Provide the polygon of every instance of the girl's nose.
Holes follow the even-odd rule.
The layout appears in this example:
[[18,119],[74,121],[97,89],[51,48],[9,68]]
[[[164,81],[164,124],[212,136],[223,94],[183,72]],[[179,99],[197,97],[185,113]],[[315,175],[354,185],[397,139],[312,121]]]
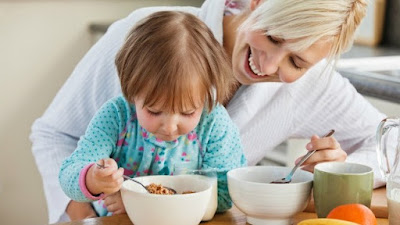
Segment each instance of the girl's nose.
[[169,115],[167,116],[166,116],[163,122],[162,129],[166,136],[167,135],[171,135],[175,134],[178,127],[178,119],[176,115]]

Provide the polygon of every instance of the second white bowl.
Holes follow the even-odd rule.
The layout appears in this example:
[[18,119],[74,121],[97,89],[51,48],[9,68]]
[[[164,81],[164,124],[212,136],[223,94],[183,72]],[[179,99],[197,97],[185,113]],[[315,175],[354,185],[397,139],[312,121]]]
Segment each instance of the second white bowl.
[[297,170],[293,177],[292,182],[287,184],[271,184],[270,182],[277,179],[285,177],[290,172],[292,168],[275,166],[256,166],[252,167],[245,167],[239,168],[229,171],[227,175],[229,192],[233,202],[239,210],[246,214],[248,223],[256,225],[287,225],[291,224],[292,217],[296,214],[304,210],[308,203],[310,197],[313,181],[313,174],[302,170]]

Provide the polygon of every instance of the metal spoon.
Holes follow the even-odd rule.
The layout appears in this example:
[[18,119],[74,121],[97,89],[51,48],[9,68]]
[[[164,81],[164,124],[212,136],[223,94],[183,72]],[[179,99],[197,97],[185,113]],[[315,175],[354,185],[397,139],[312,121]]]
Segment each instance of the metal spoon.
[[151,193],[147,188],[147,187],[140,182],[128,176],[124,175],[123,174],[123,178],[126,180],[130,180],[140,185],[145,189],[147,189],[145,190],[149,193]]
[[[285,177],[281,179],[275,180],[269,183],[280,184],[291,183],[292,177],[294,173],[297,169],[300,166],[309,158],[310,158],[312,154],[313,154],[318,150],[312,150],[314,151],[310,151],[305,155],[302,158],[294,167],[289,174]],[[325,135],[322,137],[328,137],[332,135],[335,131],[336,130],[332,129]]]
[[[149,193],[151,193],[147,187],[148,186],[143,185],[143,184],[135,179],[130,177],[126,175],[123,175],[123,178],[126,180],[130,180],[140,185]],[[164,188],[165,188],[171,191],[175,194],[176,194],[176,191],[174,189],[167,187],[164,186]],[[98,163],[96,163],[97,167],[100,168],[106,168],[105,166]]]

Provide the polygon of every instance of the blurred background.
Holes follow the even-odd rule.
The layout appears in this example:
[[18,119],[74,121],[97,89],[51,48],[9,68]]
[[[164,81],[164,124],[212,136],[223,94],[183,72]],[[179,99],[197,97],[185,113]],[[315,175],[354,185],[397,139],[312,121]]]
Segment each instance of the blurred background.
[[[33,121],[42,114],[78,62],[88,50],[105,31],[110,23],[126,16],[135,9],[147,6],[176,5],[185,5],[200,6],[204,0],[0,0],[0,154],[0,225],[48,224],[47,208],[42,187],[42,181],[37,169],[31,150],[31,144],[28,138]],[[391,0],[387,2],[380,0],[371,0],[372,4],[369,10],[368,18],[359,36],[357,49],[345,55],[347,59],[382,56],[400,56],[400,39],[399,22],[400,0]],[[268,155],[260,164],[269,164],[290,165],[296,157],[304,151],[305,140],[289,140],[278,147],[276,151]],[[366,90],[362,83],[358,88],[378,108],[389,115],[400,115],[400,102],[393,92],[380,94],[373,90]],[[362,70],[358,71],[355,64],[350,64],[339,69],[352,81],[373,79],[370,76],[366,79]],[[374,79],[384,80],[388,77],[391,84],[397,84],[400,91],[400,76],[366,71],[375,75]],[[390,58],[399,64],[398,58]]]

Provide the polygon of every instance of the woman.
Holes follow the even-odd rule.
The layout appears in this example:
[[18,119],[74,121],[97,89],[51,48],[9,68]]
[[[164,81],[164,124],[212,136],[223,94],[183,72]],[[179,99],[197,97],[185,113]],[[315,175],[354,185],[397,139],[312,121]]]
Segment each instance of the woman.
[[[348,81],[332,70],[332,61],[352,45],[355,30],[365,14],[366,5],[364,0],[250,0],[244,13],[238,15],[224,14],[226,6],[224,0],[207,0],[201,8],[186,7],[178,8],[155,7],[136,10],[126,18],[114,23],[103,37],[83,58],[42,117],[37,120],[33,126],[31,137],[35,157],[44,182],[45,191],[48,202],[50,223],[65,219],[67,213],[72,220],[95,216],[90,206],[74,202],[64,195],[58,183],[57,173],[63,159],[70,155],[75,148],[79,137],[83,134],[90,119],[99,107],[109,99],[120,94],[118,78],[114,64],[115,55],[121,46],[126,34],[137,21],[153,12],[161,10],[181,10],[195,14],[206,23],[231,57],[235,77],[241,85],[227,104],[227,109],[232,119],[239,127],[246,157],[250,165],[254,165],[276,146],[289,138],[312,138],[307,146],[308,150],[318,150],[311,158],[306,161],[304,169],[312,171],[316,163],[326,161],[354,161],[372,166],[377,172],[374,135],[378,123],[385,116],[372,107],[353,87]],[[337,130],[334,137],[318,138],[331,129]],[[383,184],[383,179],[376,173],[375,187]]]

